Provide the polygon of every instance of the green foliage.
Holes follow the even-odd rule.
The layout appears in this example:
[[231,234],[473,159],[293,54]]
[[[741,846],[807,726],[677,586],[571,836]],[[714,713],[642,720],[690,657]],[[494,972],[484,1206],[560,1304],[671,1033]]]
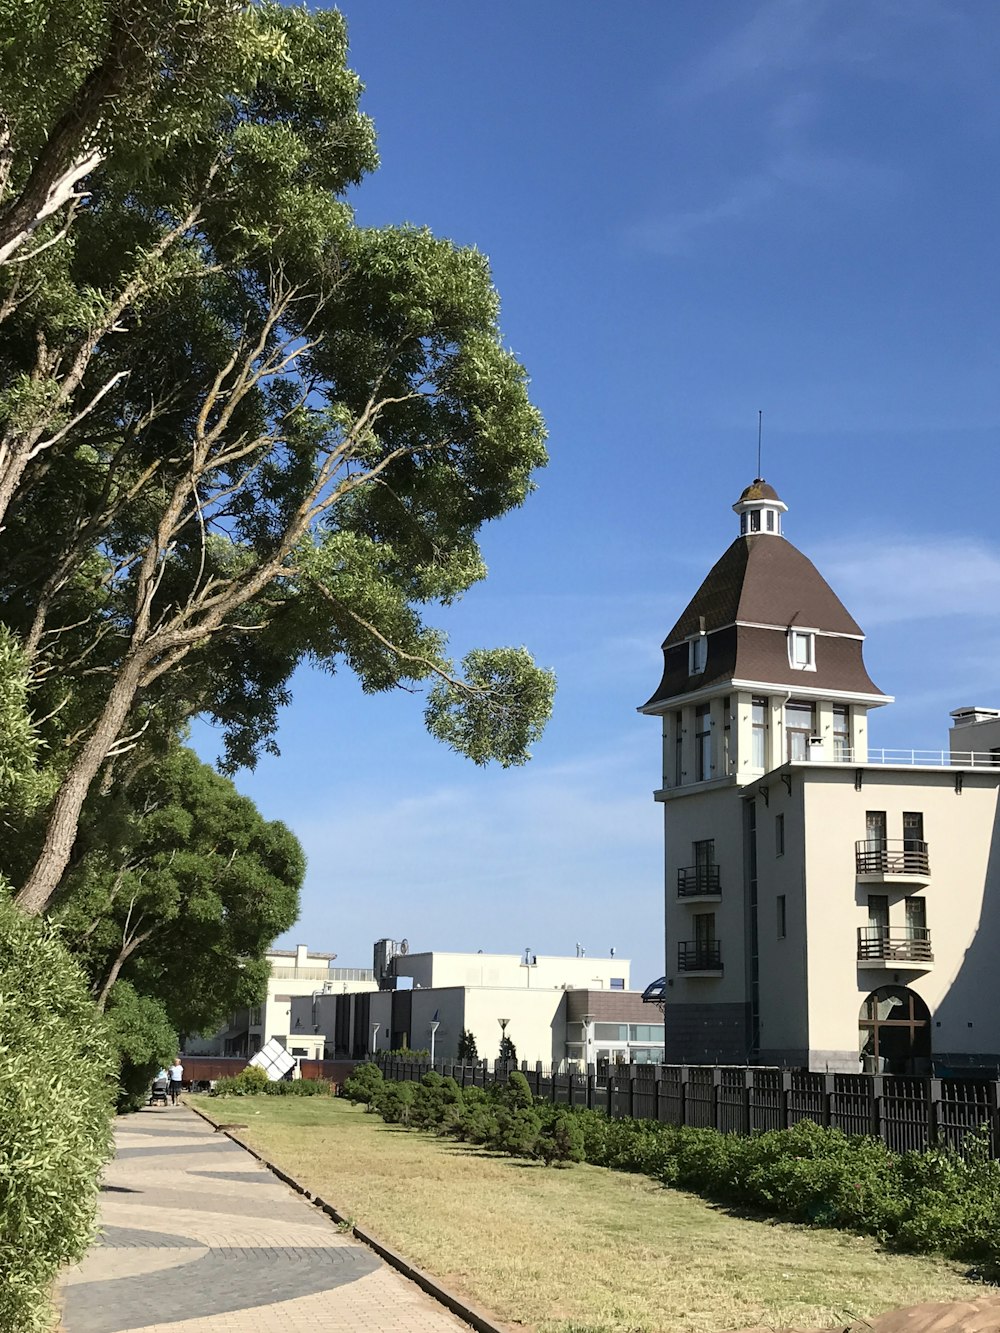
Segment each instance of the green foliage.
[[584,1160],[584,1135],[576,1117],[568,1110],[561,1108],[550,1108],[541,1118],[541,1129],[536,1141],[534,1151],[548,1165],[564,1166]]
[[301,1097],[328,1096],[332,1095],[332,1084],[324,1079],[272,1080],[258,1066],[249,1066],[237,1075],[217,1079],[209,1095],[217,1097],[242,1096],[297,1096]]
[[496,1137],[488,1145],[509,1155],[529,1158],[535,1156],[541,1129],[541,1119],[537,1113],[526,1108],[511,1109],[501,1106],[495,1114],[497,1130]]
[[357,1066],[342,1087],[342,1095],[353,1102],[365,1104],[369,1110],[373,1109],[381,1092],[384,1082],[382,1071],[377,1065],[366,1063]]
[[535,1102],[525,1074],[518,1070],[512,1070],[508,1076],[504,1097],[505,1104],[512,1110],[523,1109],[530,1109]]
[[[430,1057],[429,1049],[423,1048],[418,1048],[412,1049],[407,1047],[403,1047],[385,1052],[384,1058],[406,1060],[416,1062],[421,1062],[428,1061]],[[379,1057],[383,1059],[381,1051]]]
[[408,1126],[410,1122],[410,1114],[416,1090],[415,1085],[410,1082],[386,1082],[378,1095],[377,1104],[377,1111],[387,1123]]
[[128,981],[118,981],[112,989],[106,1010],[108,1031],[117,1051],[119,1063],[118,1111],[134,1110],[146,1102],[150,1084],[160,1068],[169,1065],[179,1049],[177,1036],[168,1019],[163,1004],[151,996],[139,994]]
[[258,1066],[248,1066],[234,1076],[219,1078],[215,1083],[210,1094],[218,1097],[265,1095],[271,1081],[265,1072]]
[[605,1112],[538,1103],[524,1075],[513,1070],[506,1084],[464,1088],[434,1073],[425,1073],[419,1085],[384,1083],[378,1106],[390,1122],[428,1129],[514,1156],[540,1159],[550,1166],[579,1162],[644,1174],[667,1185],[690,1190],[716,1201],[792,1221],[868,1234],[896,1248],[920,1252],[936,1251],[974,1264],[988,1280],[1000,1279],[1000,1162],[991,1157],[988,1130],[967,1137],[962,1153],[940,1148],[897,1155],[879,1139],[846,1135],[805,1120],[790,1129],[744,1136],[638,1120],[609,1118]]
[[459,1038],[457,1050],[457,1058],[460,1063],[475,1063],[479,1059],[475,1035],[469,1029],[464,1029]]
[[113,1057],[102,1020],[88,994],[85,979],[55,933],[15,911],[4,894],[0,898],[0,1236],[0,1328],[24,1333],[49,1327],[51,1285],[61,1265],[81,1259],[93,1237],[99,1170],[109,1155]]
[[504,1034],[501,1040],[499,1050],[499,1059],[506,1064],[516,1063],[517,1059],[517,1054],[515,1045],[512,1039],[508,1035]]

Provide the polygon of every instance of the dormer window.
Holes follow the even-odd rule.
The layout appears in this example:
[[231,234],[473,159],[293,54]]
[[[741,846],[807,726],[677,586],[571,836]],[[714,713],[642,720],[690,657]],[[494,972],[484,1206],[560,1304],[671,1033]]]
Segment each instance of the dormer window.
[[695,675],[704,671],[707,660],[707,636],[702,634],[689,640],[689,675]]
[[813,631],[789,630],[788,637],[789,661],[793,669],[804,670],[815,670],[815,642],[816,636]]

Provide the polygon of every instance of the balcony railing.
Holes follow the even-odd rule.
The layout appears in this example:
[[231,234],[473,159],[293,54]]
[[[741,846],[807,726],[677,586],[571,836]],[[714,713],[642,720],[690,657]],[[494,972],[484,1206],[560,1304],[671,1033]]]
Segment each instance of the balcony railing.
[[929,859],[927,842],[915,839],[898,840],[860,840],[856,842],[856,874],[908,875],[929,876]]
[[858,960],[887,961],[932,962],[933,957],[929,927],[910,927],[899,930],[870,926],[858,928]]
[[677,897],[691,897],[721,894],[720,870],[716,864],[679,868],[677,874]]
[[678,970],[682,972],[711,971],[722,971],[721,946],[719,942],[686,941],[678,943]]

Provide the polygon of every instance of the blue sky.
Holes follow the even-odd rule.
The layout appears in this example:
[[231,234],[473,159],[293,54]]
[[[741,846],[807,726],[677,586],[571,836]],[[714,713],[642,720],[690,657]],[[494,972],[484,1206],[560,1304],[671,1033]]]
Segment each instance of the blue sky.
[[865,655],[875,682],[899,701],[872,718],[874,745],[942,747],[951,707],[1000,704],[1000,567],[995,478],[1000,421],[1000,266],[997,62],[1000,8],[972,0],[713,0],[631,0],[631,4],[347,0],[352,62],[368,86],[362,105],[376,122],[383,165],[353,200],[363,224],[415,222],[488,253],[503,302],[503,336],[527,367],[550,433],[551,462],[526,506],[483,534],[490,579],[441,616],[457,656],[476,644],[525,644],[560,678],[554,719],[526,769],[478,771],[425,734],[418,697],[364,697],[350,678],[301,673],[278,740],[283,754],[237,780],[267,816],[289,822],[310,856],[300,922],[286,939],[336,951],[344,965],[370,965],[372,941],[385,934],[424,948],[574,953],[575,944],[633,959],[633,985],[662,973],[662,861],[657,724],[634,711],[658,683],[662,636],[737,529],[730,505],[754,474],[758,409],[764,410],[764,472],[789,506],[785,534],[817,563],[870,636]]

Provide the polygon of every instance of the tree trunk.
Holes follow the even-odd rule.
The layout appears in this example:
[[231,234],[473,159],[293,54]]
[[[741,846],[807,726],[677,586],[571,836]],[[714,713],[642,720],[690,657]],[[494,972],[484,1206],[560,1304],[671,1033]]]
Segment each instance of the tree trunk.
[[136,654],[127,659],[113,686],[99,720],[68,771],[52,807],[41,852],[30,875],[14,901],[28,915],[37,915],[44,911],[58,887],[71,855],[77,832],[80,813],[90,787],[110,749],[119,735],[137,694],[146,656]]

